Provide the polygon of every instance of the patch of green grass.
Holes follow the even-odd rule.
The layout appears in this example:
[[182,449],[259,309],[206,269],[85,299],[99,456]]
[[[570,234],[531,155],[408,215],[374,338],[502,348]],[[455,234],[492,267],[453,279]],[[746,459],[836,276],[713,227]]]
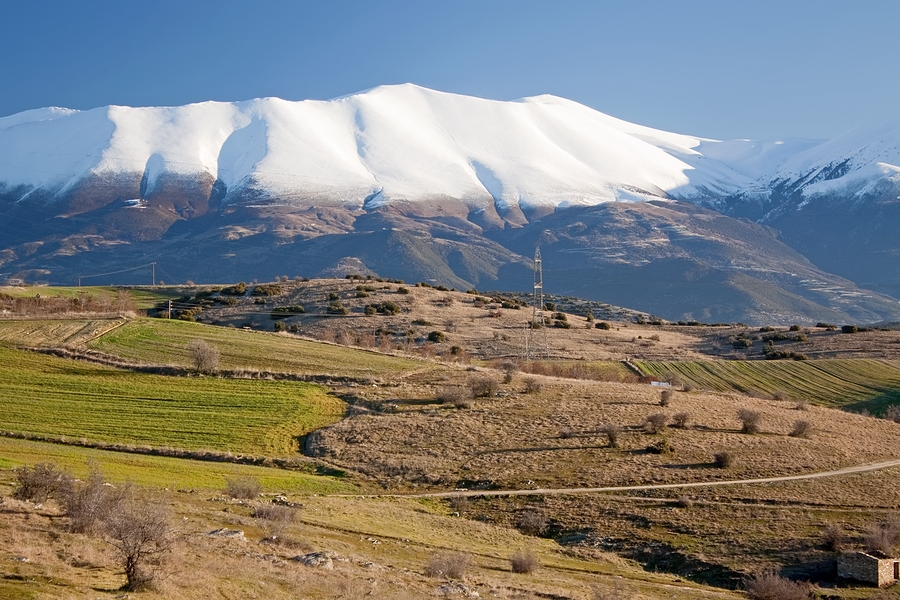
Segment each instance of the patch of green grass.
[[216,346],[221,354],[220,367],[226,369],[248,369],[281,372],[357,377],[388,376],[420,369],[428,363],[371,352],[266,333],[168,319],[135,319],[87,344],[89,348],[146,363],[191,365],[187,345],[192,339],[202,339]]
[[[121,289],[113,286],[28,286],[20,288],[12,287],[4,287],[1,292],[14,297],[34,297],[37,293],[44,297],[57,297],[76,298],[83,294],[99,295],[106,294],[114,296]],[[138,308],[144,309],[153,307],[158,302],[178,297],[180,295],[175,289],[155,288],[127,288],[128,293]]]
[[[238,477],[255,477],[261,482],[264,492],[277,493],[304,493],[313,494],[354,493],[357,488],[348,482],[326,477],[267,467],[202,461],[125,453],[17,439],[0,438],[0,468],[7,469],[44,462],[51,462],[79,477],[85,477],[92,466],[98,467],[111,482],[133,481],[138,485],[170,489],[223,490],[227,479]],[[12,481],[12,472],[0,473],[0,477]]]
[[670,374],[674,374],[696,387],[721,392],[760,392],[771,395],[781,392],[794,400],[804,400],[824,406],[839,407],[877,401],[875,409],[888,404],[894,399],[900,402],[900,368],[887,362],[873,359],[829,359],[805,361],[701,361],[667,362],[635,361],[635,365],[648,375],[664,378]]
[[205,377],[187,378],[145,374],[9,349],[0,349],[0,396],[4,399],[0,419],[0,429],[37,435],[59,436],[100,441],[193,449],[205,449],[274,456],[286,455],[296,450],[297,437],[338,420],[343,416],[345,405],[320,386],[297,382],[262,380],[229,380]]

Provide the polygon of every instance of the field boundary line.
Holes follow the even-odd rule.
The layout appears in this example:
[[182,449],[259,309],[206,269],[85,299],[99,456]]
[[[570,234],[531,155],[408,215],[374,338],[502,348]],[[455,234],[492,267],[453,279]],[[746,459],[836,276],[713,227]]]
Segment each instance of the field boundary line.
[[846,467],[834,470],[797,475],[736,480],[721,480],[667,484],[582,488],[552,488],[497,490],[460,490],[413,494],[376,494],[371,497],[420,498],[446,498],[455,497],[549,495],[573,495],[582,494],[691,488],[738,485],[773,483],[833,477],[867,472],[900,466],[900,457],[875,463]]

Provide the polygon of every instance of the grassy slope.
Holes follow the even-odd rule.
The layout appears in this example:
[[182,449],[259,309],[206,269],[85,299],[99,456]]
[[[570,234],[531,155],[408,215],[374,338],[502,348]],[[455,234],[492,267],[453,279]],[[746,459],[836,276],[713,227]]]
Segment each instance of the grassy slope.
[[718,391],[761,392],[768,394],[785,393],[795,400],[805,400],[821,405],[833,407],[851,406],[857,409],[865,408],[873,412],[880,412],[888,405],[900,401],[900,368],[891,363],[870,359],[836,359],[809,361],[711,361],[665,362],[634,361],[645,374],[660,376],[673,372],[697,387]]
[[0,321],[0,345],[24,347],[57,347],[63,345],[79,345],[122,323],[122,319],[45,319],[25,319],[9,321]]
[[159,488],[219,491],[224,489],[226,477],[256,477],[267,493],[309,494],[352,493],[356,489],[352,484],[332,478],[267,467],[133,454],[26,440],[0,438],[0,469],[7,469],[44,462],[51,462],[79,477],[85,476],[92,465],[98,467],[107,479],[113,482],[131,481],[140,485]]
[[190,449],[210,449],[270,455],[284,455],[296,449],[296,437],[340,419],[345,406],[319,386],[295,382],[259,380],[227,380],[212,378],[179,378],[144,374],[8,349],[0,349],[0,397],[4,398],[4,409],[0,415],[0,428],[12,431],[113,442],[172,446]]
[[191,364],[186,347],[192,339],[201,338],[214,344],[221,353],[220,367],[227,369],[253,369],[277,372],[294,372],[356,377],[377,376],[388,376],[423,368],[427,363],[370,352],[303,340],[271,333],[254,332],[175,320],[149,319],[136,319],[89,343],[90,348],[129,359],[154,363],[173,363],[186,366]]
[[[0,288],[0,292],[7,294],[13,297],[32,297],[39,293],[42,297],[59,297],[76,298],[81,294],[101,295],[106,294],[115,295],[120,288],[109,286],[27,286],[25,287],[6,287]],[[144,309],[153,307],[158,302],[178,297],[178,292],[173,289],[147,287],[139,289],[132,288],[127,290],[137,307]]]

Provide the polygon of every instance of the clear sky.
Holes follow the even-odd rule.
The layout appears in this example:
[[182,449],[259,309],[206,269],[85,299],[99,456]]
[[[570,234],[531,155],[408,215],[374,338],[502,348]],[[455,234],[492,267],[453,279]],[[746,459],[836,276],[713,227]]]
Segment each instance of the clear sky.
[[109,104],[174,105],[213,99],[229,101],[271,96],[289,99],[328,99],[384,84],[410,82],[439,90],[499,99],[548,93],[563,96],[624,119],[667,130],[718,138],[829,137],[860,124],[900,117],[900,1],[764,0],[680,0],[601,2],[508,0],[328,1],[131,0],[103,1],[0,0],[0,116],[49,105],[85,109]]

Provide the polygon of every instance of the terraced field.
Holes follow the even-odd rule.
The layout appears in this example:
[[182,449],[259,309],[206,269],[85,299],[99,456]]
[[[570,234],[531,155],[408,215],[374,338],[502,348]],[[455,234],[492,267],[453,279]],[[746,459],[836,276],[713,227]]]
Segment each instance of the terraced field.
[[36,435],[61,436],[99,441],[280,456],[296,451],[298,436],[336,421],[343,416],[345,405],[320,386],[298,382],[171,377],[138,373],[20,351],[0,348],[0,396],[4,399],[0,419],[0,429]]
[[0,345],[9,346],[32,347],[56,347],[66,345],[70,346],[82,344],[123,323],[125,319],[20,319],[8,321],[0,320]]
[[214,344],[221,354],[220,367],[226,369],[252,369],[279,372],[318,374],[352,377],[382,376],[414,371],[429,367],[429,363],[320,343],[269,333],[248,331],[176,320],[152,319],[135,319],[89,343],[86,347],[133,360],[157,364],[175,364],[187,366],[191,364],[187,348],[190,341],[199,338]]
[[806,361],[706,361],[664,362],[634,361],[635,365],[647,375],[662,377],[675,374],[696,387],[721,392],[760,393],[770,395],[782,393],[795,400],[803,400],[828,407],[846,407],[856,410],[864,409],[876,414],[881,413],[888,405],[900,403],[900,367],[892,362],[870,359],[835,359]]

